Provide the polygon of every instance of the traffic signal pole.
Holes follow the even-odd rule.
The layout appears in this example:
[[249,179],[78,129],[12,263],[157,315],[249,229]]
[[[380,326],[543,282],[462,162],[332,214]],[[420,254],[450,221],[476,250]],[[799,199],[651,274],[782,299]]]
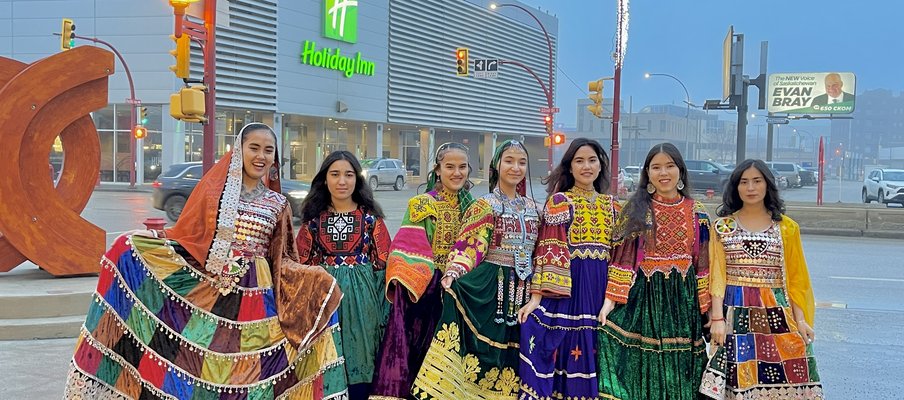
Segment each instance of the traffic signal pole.
[[[517,4],[507,3],[501,4],[491,4],[489,8],[494,9],[500,7],[504,7],[508,6],[517,8],[531,16],[541,29],[544,35],[548,49],[548,76],[546,85],[545,86],[538,76],[526,66],[520,63],[512,61],[507,61],[507,63],[518,65],[527,71],[537,79],[543,90],[547,100],[547,106],[550,111],[549,115],[553,116],[554,103],[552,90],[554,81],[553,78],[553,53],[550,36],[544,25],[531,11],[524,7]],[[553,147],[552,144],[548,147],[548,169],[547,176],[553,171]],[[552,143],[554,138],[553,130],[547,132],[548,140]],[[504,64],[501,60],[499,64]]]
[[136,157],[137,141],[133,133],[136,122],[136,108],[141,104],[140,100],[136,98],[134,84],[128,65],[125,60],[115,47],[109,43],[103,40],[97,38],[78,36],[73,33],[71,38],[86,40],[107,46],[115,54],[122,64],[124,68],[129,85],[130,91],[130,98],[126,100],[130,103],[130,117],[131,125],[129,129],[130,133],[130,188],[134,188],[136,184]]
[[[205,103],[205,111],[206,121],[204,121],[203,134],[202,167],[205,173],[214,166],[216,125],[215,114],[216,95],[215,91],[216,65],[215,56],[216,52],[215,39],[216,15],[216,0],[204,0],[204,20],[202,25],[185,19],[185,9],[188,5],[197,0],[169,0],[174,9],[174,36],[178,39],[185,33],[202,45],[204,72],[202,82],[206,88]],[[189,79],[184,79],[187,84]]]
[[216,97],[215,91],[216,71],[215,33],[216,19],[216,0],[205,0],[204,23],[206,30],[206,40],[204,48],[204,83],[207,88],[207,94],[205,99],[207,116],[207,120],[204,125],[203,136],[203,143],[202,168],[205,173],[214,166],[214,155],[216,127],[215,111]]

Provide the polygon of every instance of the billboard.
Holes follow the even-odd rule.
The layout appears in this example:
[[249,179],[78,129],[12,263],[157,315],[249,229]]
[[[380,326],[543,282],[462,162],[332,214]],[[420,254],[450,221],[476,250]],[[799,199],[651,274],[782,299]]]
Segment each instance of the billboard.
[[825,72],[823,73],[786,73],[770,74],[768,78],[767,94],[768,112],[773,113],[804,114],[848,114],[854,112],[855,100],[855,74],[848,72]]

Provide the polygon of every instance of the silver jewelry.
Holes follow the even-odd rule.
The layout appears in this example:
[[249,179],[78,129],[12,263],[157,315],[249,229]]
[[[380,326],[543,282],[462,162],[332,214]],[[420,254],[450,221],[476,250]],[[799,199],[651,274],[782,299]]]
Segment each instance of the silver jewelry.
[[654,194],[656,190],[653,184],[652,183],[648,183],[646,187],[646,191],[650,194]]
[[685,184],[684,184],[683,180],[679,179],[678,183],[677,184],[677,189],[679,190],[683,190],[685,188]]

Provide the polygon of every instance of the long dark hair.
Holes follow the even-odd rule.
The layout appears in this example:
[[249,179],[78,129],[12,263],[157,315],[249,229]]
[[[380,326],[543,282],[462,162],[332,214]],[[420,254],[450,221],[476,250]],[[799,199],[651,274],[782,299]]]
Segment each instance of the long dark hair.
[[[622,220],[616,230],[616,236],[620,238],[629,238],[636,234],[645,232],[647,228],[647,215],[652,212],[652,195],[646,189],[650,183],[649,172],[650,165],[653,157],[661,153],[665,154],[671,158],[679,169],[679,180],[684,183],[684,188],[678,192],[685,197],[690,198],[691,190],[685,163],[680,152],[673,144],[666,142],[658,144],[651,148],[646,157],[640,173],[640,179],[635,192],[630,198],[624,208]],[[655,231],[655,219],[652,227]]]
[[324,161],[311,183],[309,194],[301,205],[303,221],[310,221],[315,219],[331,205],[331,195],[326,183],[326,177],[331,165],[337,161],[346,160],[352,167],[356,177],[355,185],[352,195],[352,200],[365,211],[381,219],[384,215],[380,207],[373,198],[373,193],[361,175],[362,169],[358,160],[352,153],[344,150],[331,152]]
[[551,195],[557,192],[563,192],[568,190],[575,185],[575,181],[571,165],[577,151],[584,146],[589,146],[596,154],[601,164],[601,169],[598,176],[593,183],[595,190],[600,193],[605,193],[609,188],[609,159],[608,155],[598,141],[586,138],[576,138],[570,145],[564,154],[560,162],[548,177],[543,179],[541,182],[547,185],[547,194]]
[[766,192],[764,200],[764,206],[770,212],[772,221],[782,221],[782,216],[785,212],[785,205],[779,194],[774,175],[768,167],[762,160],[756,159],[747,159],[740,163],[731,174],[723,193],[722,203],[717,209],[717,215],[724,217],[732,214],[742,208],[744,204],[739,193],[738,188],[742,176],[744,172],[752,167],[757,169],[762,175],[766,183]]

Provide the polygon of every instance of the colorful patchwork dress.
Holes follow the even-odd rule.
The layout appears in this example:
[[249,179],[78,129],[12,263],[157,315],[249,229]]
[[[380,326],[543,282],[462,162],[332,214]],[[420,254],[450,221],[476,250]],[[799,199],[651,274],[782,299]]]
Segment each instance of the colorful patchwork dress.
[[423,361],[442,311],[442,289],[440,281],[445,272],[448,255],[461,227],[462,208],[471,202],[470,194],[439,190],[435,190],[415,197],[410,200],[399,231],[396,236],[387,262],[386,297],[392,302],[388,324],[381,346],[371,399],[404,399],[410,397],[412,383]]
[[[222,186],[196,189],[172,235],[182,241],[132,235],[119,237],[101,260],[101,273],[85,324],[78,339],[66,387],[65,398],[82,399],[313,399],[346,397],[346,386],[341,354],[337,352],[339,337],[337,318],[332,318],[342,296],[334,279],[317,267],[296,264],[297,254],[292,240],[291,211],[285,197],[262,186],[248,196],[229,191],[229,183],[221,200]],[[215,240],[204,239],[204,230],[190,227],[206,224],[201,215],[219,216],[216,233],[205,231]],[[203,250],[193,256],[186,248],[200,240]],[[214,264],[223,266],[219,272],[211,273]],[[185,228],[199,235],[185,235]],[[220,203],[220,209],[204,207]],[[230,164],[226,155],[220,164]],[[217,175],[217,166],[208,174]]]
[[725,345],[718,348],[709,363],[699,392],[715,399],[823,399],[823,394],[812,348],[799,333],[791,306],[792,301],[801,307],[809,324],[813,323],[814,300],[801,244],[798,225],[788,217],[764,230],[757,232],[747,230],[732,216],[714,220],[713,229],[716,239],[710,245],[712,283],[711,290],[714,297],[724,297],[724,313],[727,330]]
[[303,223],[296,240],[302,263],[322,266],[334,277],[345,296],[339,308],[339,320],[345,364],[349,385],[371,383],[374,372],[375,359],[382,336],[388,309],[388,304],[383,294],[385,268],[391,240],[383,220],[360,208],[347,213],[324,211],[319,218]]
[[531,292],[544,295],[540,305],[521,327],[520,372],[522,383],[522,399],[593,399],[599,395],[596,358],[598,314],[603,304],[604,290],[606,286],[613,230],[616,216],[620,206],[612,196],[574,187],[567,192],[554,194],[547,202],[536,247]]
[[600,397],[608,399],[637,400],[688,400],[696,397],[707,359],[703,338],[705,315],[709,308],[709,261],[708,257],[709,219],[702,203],[682,197],[673,202],[654,197],[651,212],[647,217],[647,233],[623,239],[616,244],[610,266],[606,297],[618,303],[601,329],[598,348]]
[[443,312],[423,364],[414,382],[412,393],[416,399],[515,399],[521,384],[517,375],[518,366],[519,328],[517,312],[529,297],[530,277],[532,273],[531,258],[538,232],[539,216],[535,202],[520,195],[510,200],[498,189],[478,199],[467,210],[459,237],[450,253],[447,267],[462,274],[443,295]]

